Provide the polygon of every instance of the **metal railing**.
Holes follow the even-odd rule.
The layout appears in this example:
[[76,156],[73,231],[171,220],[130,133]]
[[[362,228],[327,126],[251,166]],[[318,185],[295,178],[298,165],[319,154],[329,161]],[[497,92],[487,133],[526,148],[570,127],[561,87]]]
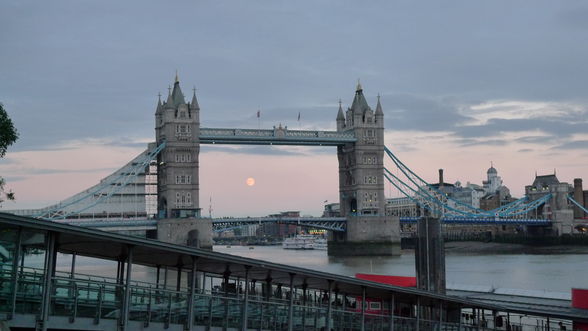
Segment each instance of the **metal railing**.
[[[162,323],[165,327],[190,324],[213,328],[242,328],[245,303],[247,307],[247,325],[249,329],[286,330],[291,324],[292,330],[318,330],[329,327],[337,330],[505,330],[508,323],[511,330],[540,330],[555,329],[560,321],[551,321],[540,318],[522,320],[519,316],[517,323],[514,314],[507,320],[501,317],[501,325],[495,325],[492,315],[476,314],[463,310],[458,322],[450,322],[440,319],[426,319],[415,306],[410,305],[406,316],[391,315],[388,305],[384,304],[377,313],[361,310],[335,298],[330,302],[319,296],[301,296],[299,291],[294,292],[295,298],[291,302],[289,289],[284,289],[285,297],[252,292],[246,297],[242,290],[224,291],[215,285],[211,276],[210,290],[201,288],[196,290],[193,297],[194,319],[188,322],[190,296],[188,288],[182,288],[178,291],[160,288],[156,284],[131,281],[127,320],[140,322],[147,327],[151,323]],[[113,278],[82,275],[58,272],[51,278],[50,315],[66,317],[74,324],[78,318],[90,318],[98,325],[102,319],[116,320],[122,318],[125,286]],[[0,312],[10,312],[35,315],[39,314],[45,276],[41,269],[23,268],[16,270],[17,281],[15,307],[11,306],[12,294],[8,285],[16,274],[11,270],[3,268],[0,272]],[[290,301],[292,304],[292,319],[290,319]],[[214,278],[217,283],[221,278]],[[568,327],[570,322],[564,321]]]

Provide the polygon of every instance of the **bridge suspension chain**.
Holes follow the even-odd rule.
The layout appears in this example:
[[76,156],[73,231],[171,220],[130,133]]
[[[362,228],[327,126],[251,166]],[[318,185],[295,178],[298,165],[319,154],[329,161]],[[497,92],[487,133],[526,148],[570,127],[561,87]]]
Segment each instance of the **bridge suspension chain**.
[[569,196],[566,198],[576,206],[586,213],[588,214],[588,209],[575,200],[570,196]]
[[[462,202],[447,196],[447,195],[431,185],[415,173],[399,159],[385,146],[385,151],[388,157],[393,161],[396,166],[405,176],[411,183],[417,187],[418,191],[423,191],[427,196],[432,196],[442,204],[448,206],[448,204],[442,201],[449,201],[456,208],[450,207],[451,210],[461,214],[475,215],[481,213],[488,213],[488,212]],[[462,209],[458,208],[462,206]]]
[[384,167],[384,177],[404,195],[410,199],[422,208],[434,213],[440,213],[442,217],[496,218],[510,218],[524,215],[537,208],[551,199],[552,195],[548,194],[536,200],[527,203],[528,197],[524,197],[489,211],[478,208],[448,196],[437,188],[428,183],[415,173],[391,152],[392,151],[385,146],[385,152],[388,157],[407,179],[408,183],[404,181]]
[[[149,151],[134,164],[130,170],[122,172],[109,180],[104,181],[92,188],[85,194],[70,201],[64,204],[59,203],[33,216],[33,217],[51,220],[64,219],[70,216],[79,214],[102,202],[121,190],[125,187],[143,171],[140,171],[150,164],[157,156],[165,146],[165,141],[160,145]],[[89,202],[88,204],[75,210],[69,211],[65,211],[67,207],[76,205],[82,202]]]

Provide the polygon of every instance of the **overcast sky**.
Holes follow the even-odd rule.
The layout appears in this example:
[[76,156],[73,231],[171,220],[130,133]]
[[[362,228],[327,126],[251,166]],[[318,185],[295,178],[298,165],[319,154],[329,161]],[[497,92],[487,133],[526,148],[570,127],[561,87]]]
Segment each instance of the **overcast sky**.
[[[202,127],[257,127],[256,110],[261,109],[261,126],[269,128],[280,123],[296,129],[334,129],[338,98],[349,107],[358,77],[373,109],[379,92],[386,119],[386,144],[401,160],[427,180],[435,183],[438,168],[445,168],[446,181],[481,183],[492,161],[512,193],[520,196],[536,175],[556,172],[560,180],[570,182],[578,176],[588,180],[588,4],[584,1],[346,1],[43,1],[5,0],[0,3],[0,100],[14,121],[21,137],[0,162],[0,173],[17,195],[17,203],[4,203],[4,209],[43,207],[91,186],[141,152],[154,137],[154,113],[159,91],[165,95],[177,69],[186,96],[195,85],[201,108]],[[319,215],[324,201],[338,201],[336,148],[201,147],[201,207],[206,210],[212,196],[214,216],[263,215],[284,210],[300,210],[306,214]],[[245,186],[247,177],[256,178],[256,186]]]

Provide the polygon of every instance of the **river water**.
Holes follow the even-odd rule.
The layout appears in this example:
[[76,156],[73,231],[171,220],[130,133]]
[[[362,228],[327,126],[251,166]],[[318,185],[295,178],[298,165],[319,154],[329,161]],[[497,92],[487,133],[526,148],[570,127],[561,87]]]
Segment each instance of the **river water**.
[[[571,288],[588,288],[588,254],[553,254],[549,255],[531,254],[473,255],[453,253],[446,256],[446,276],[448,285],[470,285],[488,288],[487,287],[570,293]],[[278,246],[253,246],[253,250],[247,246],[215,246],[213,251],[300,267],[342,275],[353,276],[357,273],[370,273],[403,276],[415,276],[414,253],[410,250],[397,257],[329,257],[326,251],[314,250],[285,250]]]

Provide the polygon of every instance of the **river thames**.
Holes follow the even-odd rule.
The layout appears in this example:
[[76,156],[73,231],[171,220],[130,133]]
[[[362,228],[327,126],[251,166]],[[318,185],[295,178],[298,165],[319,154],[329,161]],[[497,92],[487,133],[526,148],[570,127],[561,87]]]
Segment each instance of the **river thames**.
[[[588,254],[474,254],[452,252],[446,255],[446,275],[448,287],[452,288],[470,286],[475,290],[487,290],[491,287],[495,288],[554,292],[559,296],[564,293],[569,296],[572,288],[588,288]],[[353,277],[357,273],[369,273],[402,276],[415,276],[414,253],[410,250],[403,251],[402,256],[388,257],[329,257],[325,250],[285,250],[280,246],[224,246],[216,245],[213,251],[240,256]],[[86,257],[78,257],[76,264],[77,273],[97,276],[116,277],[116,262],[101,260]],[[155,269],[137,266],[133,269],[134,279],[153,282],[156,278]],[[66,272],[70,270],[71,255],[58,254],[57,269]],[[33,267],[42,267],[43,256],[26,256],[25,265]],[[169,270],[168,280],[175,281],[175,271]]]
[[[453,253],[446,256],[446,273],[448,285],[468,285],[488,287],[570,293],[571,288],[588,288],[588,254],[522,254],[476,255]],[[285,250],[278,246],[250,246],[214,246],[214,251],[300,267],[342,275],[353,276],[357,273],[370,273],[403,276],[415,276],[414,255],[413,251],[405,251],[401,256],[393,257],[329,257],[326,251],[316,250]]]

